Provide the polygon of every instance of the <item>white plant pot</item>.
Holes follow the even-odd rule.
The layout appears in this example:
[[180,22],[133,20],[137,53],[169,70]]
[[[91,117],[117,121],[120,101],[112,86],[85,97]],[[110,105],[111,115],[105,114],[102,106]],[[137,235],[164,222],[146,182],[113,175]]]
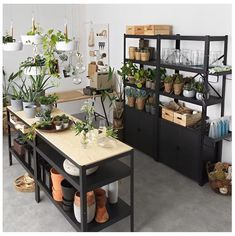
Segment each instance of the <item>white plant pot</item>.
[[55,125],[56,130],[61,130],[62,129],[62,125]]
[[[69,174],[73,176],[80,176],[80,171],[78,167],[77,167],[72,163],[68,160],[66,159],[63,164],[63,167],[65,171]],[[90,175],[95,172],[98,168],[98,166],[91,168],[86,170],[86,175]]]
[[204,99],[203,94],[204,93],[201,93],[197,92],[196,95],[196,99],[199,100],[203,100]]
[[26,118],[35,118],[36,112],[36,107],[37,109],[36,105],[29,105],[25,107],[24,110]]
[[29,75],[36,76],[41,74],[45,67],[43,65],[42,67],[36,66],[30,66],[32,67],[28,67],[24,68],[24,73],[25,75]]
[[[95,203],[90,206],[87,206],[87,223],[89,223],[94,219],[96,210],[96,203],[94,202]],[[81,210],[80,206],[77,206],[74,202],[74,214],[76,219],[80,224],[81,222]]]
[[33,102],[24,102],[23,100],[23,110],[25,110],[25,107],[31,105],[35,105],[35,103]]
[[193,90],[188,91],[190,90],[183,90],[183,96],[191,98],[195,97],[195,91]]
[[37,34],[35,35],[21,35],[21,39],[23,44],[26,45],[37,45],[42,43],[42,36]]
[[23,109],[23,105],[22,100],[11,99],[11,102],[12,110],[16,112],[18,111],[22,111]]
[[77,46],[77,41],[68,41],[70,42],[60,41],[62,42],[57,42],[56,45],[56,50],[59,51],[72,51],[76,50]]
[[68,128],[69,124],[70,123],[63,123],[63,128],[65,128],[63,129]]
[[118,202],[118,181],[116,181],[114,182],[109,184],[108,186],[109,192],[108,191],[109,202],[112,204],[114,204]]
[[23,46],[22,42],[10,42],[12,43],[8,42],[10,43],[3,44],[3,50],[6,51],[18,51],[22,50]]

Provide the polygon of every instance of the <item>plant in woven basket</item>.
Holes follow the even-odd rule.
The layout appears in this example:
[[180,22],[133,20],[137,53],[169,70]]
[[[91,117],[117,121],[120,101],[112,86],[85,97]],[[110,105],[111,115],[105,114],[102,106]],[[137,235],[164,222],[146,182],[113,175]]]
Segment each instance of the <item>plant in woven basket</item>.
[[173,83],[174,79],[172,76],[166,76],[164,79],[164,92],[169,93],[171,93],[173,87]]
[[184,84],[184,80],[182,75],[180,74],[175,74],[174,77],[174,79],[175,77],[173,86],[174,90],[174,94],[176,95],[180,95],[183,89]]

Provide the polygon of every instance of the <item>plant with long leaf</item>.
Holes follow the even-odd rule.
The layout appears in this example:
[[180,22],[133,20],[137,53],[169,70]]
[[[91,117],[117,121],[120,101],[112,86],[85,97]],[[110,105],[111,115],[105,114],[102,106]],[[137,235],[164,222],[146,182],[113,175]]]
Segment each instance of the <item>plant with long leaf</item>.
[[52,76],[43,75],[39,75],[35,76],[35,77],[31,75],[30,77],[32,88],[35,91],[39,93],[43,91],[45,91],[56,86],[57,85],[55,85],[51,83],[51,85],[49,85],[49,81],[51,77]]

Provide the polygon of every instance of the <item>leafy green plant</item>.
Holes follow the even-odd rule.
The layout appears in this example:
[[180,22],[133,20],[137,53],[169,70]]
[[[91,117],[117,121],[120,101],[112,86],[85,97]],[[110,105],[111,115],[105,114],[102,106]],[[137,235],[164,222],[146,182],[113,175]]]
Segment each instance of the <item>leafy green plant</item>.
[[7,33],[6,33],[5,37],[4,35],[2,40],[3,44],[15,42],[16,40],[11,36]]
[[51,88],[55,87],[56,86],[51,83],[51,85],[49,85],[49,81],[51,77],[43,74],[44,75],[40,74],[42,75],[30,76],[30,78],[33,91],[35,91],[39,93],[43,91],[45,91]]
[[204,83],[198,81],[196,82],[195,83],[195,88],[196,92],[200,93],[204,93],[205,91]]
[[25,68],[28,68],[29,66],[29,70],[34,66],[41,67],[45,65],[45,59],[44,57],[40,55],[36,55],[35,57],[28,57],[25,61],[21,62],[19,70],[21,71],[22,70]]
[[164,79],[164,83],[173,83],[174,79],[172,76],[166,76]]
[[40,24],[37,24],[33,26],[26,34],[30,36],[31,34],[32,36],[37,34],[40,35],[42,34],[42,30],[40,26],[38,25]]
[[142,88],[143,83],[145,76],[145,71],[142,67],[141,69],[137,70],[134,75],[135,81],[135,83],[138,88]]
[[136,95],[136,89],[132,87],[128,87],[128,85],[125,89],[125,93],[127,97],[135,97]]
[[120,77],[130,76],[134,76],[136,72],[138,69],[137,67],[133,62],[129,61],[125,63],[124,63],[122,67],[121,66],[120,70],[117,71],[118,75],[122,76]]
[[147,97],[147,92],[145,90],[137,89],[136,90],[136,97],[139,98],[143,98]]
[[183,75],[179,74],[174,74],[173,76],[175,85],[176,84],[180,84],[184,82],[184,80]]
[[80,121],[76,122],[74,127],[76,134],[77,135],[83,132],[83,133],[87,134],[93,127],[85,121]]
[[25,83],[25,80],[23,80],[23,83],[21,88],[22,96],[24,102],[36,102],[37,99],[39,94],[38,92],[33,90],[33,87],[29,86],[28,87]]
[[152,70],[154,69],[148,68],[149,69],[145,70],[145,75],[146,79],[150,80],[151,81],[155,80],[156,74],[156,69]]
[[195,89],[195,83],[194,79],[191,78],[193,77],[187,77],[191,79],[190,80],[186,78],[186,82],[187,81],[185,84],[183,89],[189,91],[191,91]]
[[112,128],[114,127],[107,127],[106,130],[106,135],[107,137],[111,137],[117,139],[118,137],[118,133],[117,135],[118,131],[119,130]]
[[47,96],[42,96],[38,98],[39,103],[43,105],[49,105],[53,104],[57,101],[58,97],[56,94],[52,94],[51,96],[51,94]]
[[11,86],[12,90],[11,98],[15,100],[21,100],[23,96],[22,91],[21,89],[17,89],[15,85],[14,87],[13,83]]

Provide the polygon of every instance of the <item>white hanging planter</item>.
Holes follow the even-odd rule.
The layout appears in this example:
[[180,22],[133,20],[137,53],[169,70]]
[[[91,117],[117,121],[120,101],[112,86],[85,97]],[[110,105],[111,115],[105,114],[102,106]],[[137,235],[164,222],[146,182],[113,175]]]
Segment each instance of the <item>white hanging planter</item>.
[[24,69],[24,73],[25,75],[29,75],[36,76],[41,74],[45,67],[43,65],[42,67],[36,66],[30,66],[25,68]]
[[10,42],[3,44],[3,50],[6,51],[18,51],[22,50],[23,46],[22,42]]
[[77,46],[77,41],[68,41],[70,42],[63,41],[59,41],[61,42],[56,42],[56,50],[59,51],[72,51],[76,50]]
[[42,36],[37,34],[35,35],[21,35],[21,39],[23,44],[26,45],[31,45],[35,44],[33,45],[41,44],[42,42]]

